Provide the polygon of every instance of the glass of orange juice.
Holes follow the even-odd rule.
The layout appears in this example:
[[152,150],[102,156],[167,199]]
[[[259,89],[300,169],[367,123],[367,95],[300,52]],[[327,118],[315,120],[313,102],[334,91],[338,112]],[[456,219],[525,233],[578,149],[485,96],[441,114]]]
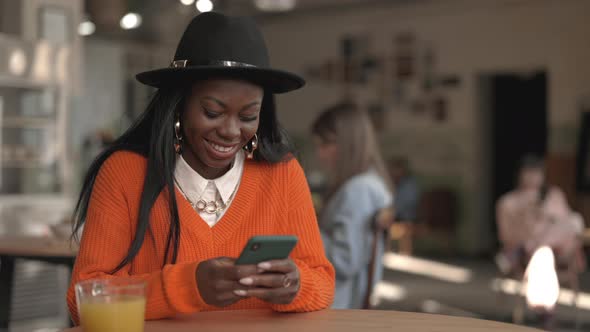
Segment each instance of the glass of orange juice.
[[96,279],[83,281],[76,284],[76,297],[79,316],[82,328],[84,332],[97,332],[101,331],[122,332],[144,332],[145,305],[146,307],[145,291],[146,285],[144,281],[135,280],[124,278],[114,278],[102,280]]

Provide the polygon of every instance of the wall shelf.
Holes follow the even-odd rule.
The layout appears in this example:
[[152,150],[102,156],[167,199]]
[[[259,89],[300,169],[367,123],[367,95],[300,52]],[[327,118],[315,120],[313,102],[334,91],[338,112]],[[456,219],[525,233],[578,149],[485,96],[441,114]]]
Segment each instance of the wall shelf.
[[2,127],[19,128],[24,128],[31,127],[35,128],[54,127],[56,126],[56,122],[54,118],[42,117],[8,117],[0,120],[0,124]]

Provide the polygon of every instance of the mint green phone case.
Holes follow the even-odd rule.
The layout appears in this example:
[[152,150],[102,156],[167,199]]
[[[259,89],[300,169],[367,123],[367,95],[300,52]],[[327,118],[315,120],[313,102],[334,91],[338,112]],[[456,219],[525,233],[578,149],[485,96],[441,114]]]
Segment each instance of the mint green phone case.
[[240,265],[258,264],[259,263],[271,260],[282,259],[288,258],[290,253],[298,242],[298,238],[295,236],[255,236],[249,240],[235,264]]

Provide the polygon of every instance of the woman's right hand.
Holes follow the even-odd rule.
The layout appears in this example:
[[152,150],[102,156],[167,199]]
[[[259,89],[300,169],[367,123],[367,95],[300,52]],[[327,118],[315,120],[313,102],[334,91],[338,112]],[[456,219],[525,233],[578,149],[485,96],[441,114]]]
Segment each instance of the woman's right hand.
[[219,307],[225,307],[235,303],[244,298],[235,294],[235,290],[246,290],[249,288],[239,283],[240,279],[257,274],[258,270],[257,265],[235,265],[235,260],[227,257],[220,257],[201,262],[198,266],[196,275],[197,286],[202,298],[207,304]]

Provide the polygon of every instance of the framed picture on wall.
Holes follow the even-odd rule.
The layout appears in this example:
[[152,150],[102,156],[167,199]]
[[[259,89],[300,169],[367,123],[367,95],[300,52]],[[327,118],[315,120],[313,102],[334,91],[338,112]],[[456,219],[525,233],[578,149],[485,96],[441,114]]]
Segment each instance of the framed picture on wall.
[[578,145],[577,176],[577,187],[579,191],[590,192],[590,109],[582,113],[582,125],[580,133]]

